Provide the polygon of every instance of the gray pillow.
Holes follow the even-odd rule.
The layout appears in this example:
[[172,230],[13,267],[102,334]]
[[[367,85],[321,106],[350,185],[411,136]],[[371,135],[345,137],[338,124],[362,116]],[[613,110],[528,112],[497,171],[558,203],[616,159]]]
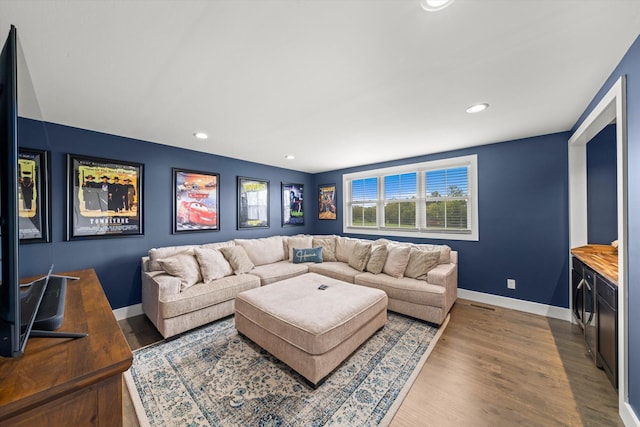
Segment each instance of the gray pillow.
[[203,279],[205,283],[233,274],[233,270],[228,262],[220,251],[216,249],[204,248],[196,248],[194,252],[198,261]]
[[373,245],[371,251],[369,259],[365,270],[374,274],[378,274],[382,272],[388,253],[386,244],[382,245]]
[[427,276],[427,273],[437,265],[440,258],[441,252],[438,250],[432,251],[422,250],[412,247],[410,251],[410,259],[404,272],[404,276],[407,277],[422,280],[426,280]]
[[314,236],[312,243],[312,247],[322,247],[322,256],[323,262],[333,262],[337,261],[336,254],[335,255],[336,242],[334,237],[326,238],[315,238]]
[[250,259],[242,246],[232,246],[234,247],[222,248],[221,247],[220,251],[224,256],[231,266],[234,272],[234,274],[238,275],[246,273],[250,271],[254,268],[254,264]]
[[355,242],[353,249],[349,257],[349,261],[348,262],[349,266],[359,271],[364,271],[365,268],[369,259],[370,250],[372,245],[371,243]]
[[181,292],[194,285],[202,281],[202,278],[198,262],[191,251],[187,252],[183,252],[166,258],[158,259],[158,263],[166,273],[172,276],[180,278],[181,283],[180,288]]

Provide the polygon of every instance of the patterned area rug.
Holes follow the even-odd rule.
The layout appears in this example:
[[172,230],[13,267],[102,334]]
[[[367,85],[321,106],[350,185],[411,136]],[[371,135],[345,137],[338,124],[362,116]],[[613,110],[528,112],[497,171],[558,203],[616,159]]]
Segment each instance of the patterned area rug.
[[361,426],[387,425],[391,420],[445,327],[449,319],[438,329],[418,320],[389,312],[387,324],[349,357],[315,390],[308,386],[300,375],[246,338],[237,334],[232,316],[167,341],[163,341],[134,352],[133,365],[125,377],[141,426],[313,426],[336,425]]

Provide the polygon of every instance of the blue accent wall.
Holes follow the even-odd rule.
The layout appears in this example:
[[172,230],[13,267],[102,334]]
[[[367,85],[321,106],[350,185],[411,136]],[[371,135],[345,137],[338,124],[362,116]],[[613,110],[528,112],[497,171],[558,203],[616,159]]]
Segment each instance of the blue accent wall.
[[627,158],[628,170],[627,174],[628,230],[627,241],[628,245],[628,281],[627,286],[628,308],[628,379],[627,377],[629,403],[636,415],[640,418],[640,309],[640,262],[640,196],[640,57],[640,36],[634,42],[614,71],[596,95],[575,125],[573,130],[577,129],[584,120],[606,93],[621,76],[626,75],[627,136]]
[[[113,309],[141,303],[140,259],[150,248],[174,245],[195,244],[229,240],[235,238],[254,238],[280,234],[312,233],[313,221],[306,218],[304,226],[281,227],[281,182],[304,183],[307,196],[303,206],[306,211],[313,206],[308,197],[314,193],[312,186],[313,175],[305,173],[147,142],[48,123],[21,118],[19,122],[19,140],[22,147],[50,150],[51,154],[51,209],[52,243],[20,245],[20,276],[45,274],[52,262],[57,272],[89,268],[95,269]],[[144,163],[144,236],[65,241],[66,219],[66,157],[67,153]],[[220,173],[220,231],[172,234],[172,210],[173,196],[172,171],[173,167]],[[236,230],[237,199],[236,180],[237,175],[270,180],[270,229]]]
[[[425,156],[334,171],[316,175],[316,184],[335,183],[337,187],[338,217],[337,221],[317,220],[315,232],[321,234],[342,234],[343,174],[365,170],[474,154],[478,155],[479,241],[467,241],[411,239],[416,242],[446,244],[459,252],[459,288],[568,308],[568,177],[567,173],[568,153],[567,146],[568,132],[548,135]],[[506,284],[507,278],[516,279],[516,290],[508,290]],[[410,239],[397,237],[392,239],[403,241]]]
[[614,124],[606,127],[587,144],[587,204],[588,242],[592,244],[608,244],[617,239],[617,155],[616,129]]

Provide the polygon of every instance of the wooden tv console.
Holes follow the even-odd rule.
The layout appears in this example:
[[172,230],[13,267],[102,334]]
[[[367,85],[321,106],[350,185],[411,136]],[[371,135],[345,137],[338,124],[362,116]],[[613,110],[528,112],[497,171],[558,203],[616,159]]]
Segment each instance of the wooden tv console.
[[87,337],[75,339],[45,338],[30,338],[23,356],[19,358],[0,358],[0,426],[117,426],[122,426],[123,420],[122,403],[122,373],[132,365],[132,353],[115,318],[94,269],[60,273],[81,278],[67,282],[65,316],[60,331],[89,333]]

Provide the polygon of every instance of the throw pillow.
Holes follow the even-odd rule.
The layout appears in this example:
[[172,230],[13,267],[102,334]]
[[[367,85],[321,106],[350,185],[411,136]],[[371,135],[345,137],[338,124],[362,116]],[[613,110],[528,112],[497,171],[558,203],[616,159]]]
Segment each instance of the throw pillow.
[[221,248],[220,251],[224,256],[231,266],[234,272],[234,274],[238,275],[246,273],[250,271],[254,268],[254,265],[248,256],[246,252],[242,246],[232,246],[234,247]]
[[172,276],[180,278],[181,283],[180,290],[183,291],[192,286],[202,281],[202,278],[199,265],[191,250],[187,252],[183,252],[166,258],[158,259],[158,263],[166,273]]
[[336,238],[336,255],[337,261],[348,263],[355,244],[359,240],[352,238],[340,236]]
[[305,248],[301,249],[295,248],[292,249],[293,259],[293,263],[303,263],[307,262],[322,263],[323,261],[323,247],[317,247],[315,248]]
[[336,242],[334,237],[326,238],[316,238],[314,237],[312,241],[312,247],[322,247],[322,255],[323,261],[328,262],[333,262],[337,261],[335,253]]
[[410,257],[403,276],[420,280],[426,280],[427,277],[427,273],[437,265],[440,257],[440,251],[437,250],[433,251],[421,250],[414,247],[410,251]]
[[387,245],[386,244],[382,245],[373,245],[371,251],[370,257],[365,270],[374,274],[378,274],[382,272],[387,256]]
[[384,273],[397,278],[402,278],[410,257],[410,253],[411,247],[407,245],[396,245],[390,244],[387,245],[388,253],[383,269]]
[[287,241],[288,247],[288,256],[289,262],[293,262],[293,248],[308,249],[312,248],[312,236],[301,236],[290,237]]
[[195,253],[196,257],[200,266],[200,270],[205,283],[233,274],[233,270],[223,255],[219,250],[207,248],[196,248]]
[[359,271],[364,271],[365,268],[369,259],[370,250],[372,245],[371,243],[356,242],[353,247],[353,250],[349,258],[348,265],[353,268]]

